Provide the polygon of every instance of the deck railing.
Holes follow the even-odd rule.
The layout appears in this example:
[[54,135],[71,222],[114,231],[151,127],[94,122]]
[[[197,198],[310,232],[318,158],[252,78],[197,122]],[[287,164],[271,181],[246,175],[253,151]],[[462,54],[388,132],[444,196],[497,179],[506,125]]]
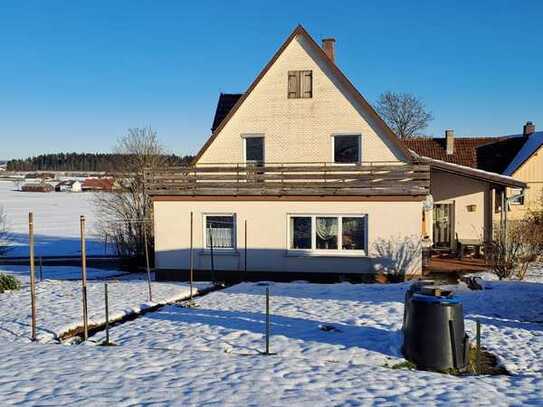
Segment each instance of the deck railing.
[[257,195],[310,195],[314,196],[341,195],[409,195],[413,196],[429,194],[430,170],[428,165],[412,164],[400,164],[367,162],[359,164],[341,164],[319,163],[304,164],[294,163],[267,163],[260,165],[241,163],[193,166],[187,167],[170,167],[158,170],[146,170],[145,175],[146,192],[150,195],[233,195],[237,196],[242,195],[252,196]]

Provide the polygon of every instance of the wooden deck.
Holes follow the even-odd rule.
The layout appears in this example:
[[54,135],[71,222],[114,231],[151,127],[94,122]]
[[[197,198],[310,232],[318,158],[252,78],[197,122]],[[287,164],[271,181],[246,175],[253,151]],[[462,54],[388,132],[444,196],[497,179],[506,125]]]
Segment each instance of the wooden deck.
[[430,189],[430,167],[426,165],[368,163],[339,165],[327,163],[305,164],[267,163],[262,166],[251,166],[244,163],[232,164],[180,167],[172,167],[145,172],[145,180],[146,192],[152,196],[176,195],[199,196],[344,196],[426,196]]
[[428,266],[424,267],[424,274],[435,273],[457,273],[461,274],[489,271],[490,265],[486,264],[484,258],[468,258],[460,259],[456,257],[443,255],[437,255],[432,257]]

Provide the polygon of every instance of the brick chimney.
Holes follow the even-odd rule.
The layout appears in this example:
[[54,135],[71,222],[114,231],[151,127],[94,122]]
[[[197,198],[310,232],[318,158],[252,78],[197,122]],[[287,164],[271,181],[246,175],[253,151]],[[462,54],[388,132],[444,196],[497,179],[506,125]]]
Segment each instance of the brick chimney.
[[529,121],[527,121],[525,125],[523,127],[523,135],[525,136],[529,136],[534,133],[535,133],[535,126],[533,122]]
[[454,154],[454,131],[451,129],[449,129],[445,131],[446,146],[446,151],[447,155],[451,155]]
[[322,39],[322,48],[327,56],[333,61],[331,62],[335,62],[335,39],[333,38],[325,38],[327,39]]

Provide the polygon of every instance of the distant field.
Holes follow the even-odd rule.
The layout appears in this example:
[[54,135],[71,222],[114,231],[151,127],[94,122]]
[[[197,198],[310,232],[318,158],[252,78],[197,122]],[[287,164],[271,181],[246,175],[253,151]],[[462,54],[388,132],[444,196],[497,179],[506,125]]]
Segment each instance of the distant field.
[[79,219],[80,215],[86,215],[88,236],[87,243],[87,254],[104,254],[104,244],[102,236],[97,236],[95,228],[95,213],[92,193],[73,193],[65,192],[33,193],[16,191],[13,183],[9,181],[0,181],[0,205],[4,207],[8,220],[8,225],[15,241],[15,248],[9,252],[9,256],[28,256],[28,214],[31,210],[34,214],[36,250],[36,256],[67,255],[76,255],[80,253],[80,242]]

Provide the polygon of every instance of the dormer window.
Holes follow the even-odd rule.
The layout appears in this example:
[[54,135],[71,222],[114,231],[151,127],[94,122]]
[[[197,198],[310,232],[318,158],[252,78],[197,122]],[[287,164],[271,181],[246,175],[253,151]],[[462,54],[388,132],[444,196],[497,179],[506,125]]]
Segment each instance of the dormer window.
[[312,98],[312,71],[308,70],[304,70],[300,71],[288,71],[288,99],[305,98]]

